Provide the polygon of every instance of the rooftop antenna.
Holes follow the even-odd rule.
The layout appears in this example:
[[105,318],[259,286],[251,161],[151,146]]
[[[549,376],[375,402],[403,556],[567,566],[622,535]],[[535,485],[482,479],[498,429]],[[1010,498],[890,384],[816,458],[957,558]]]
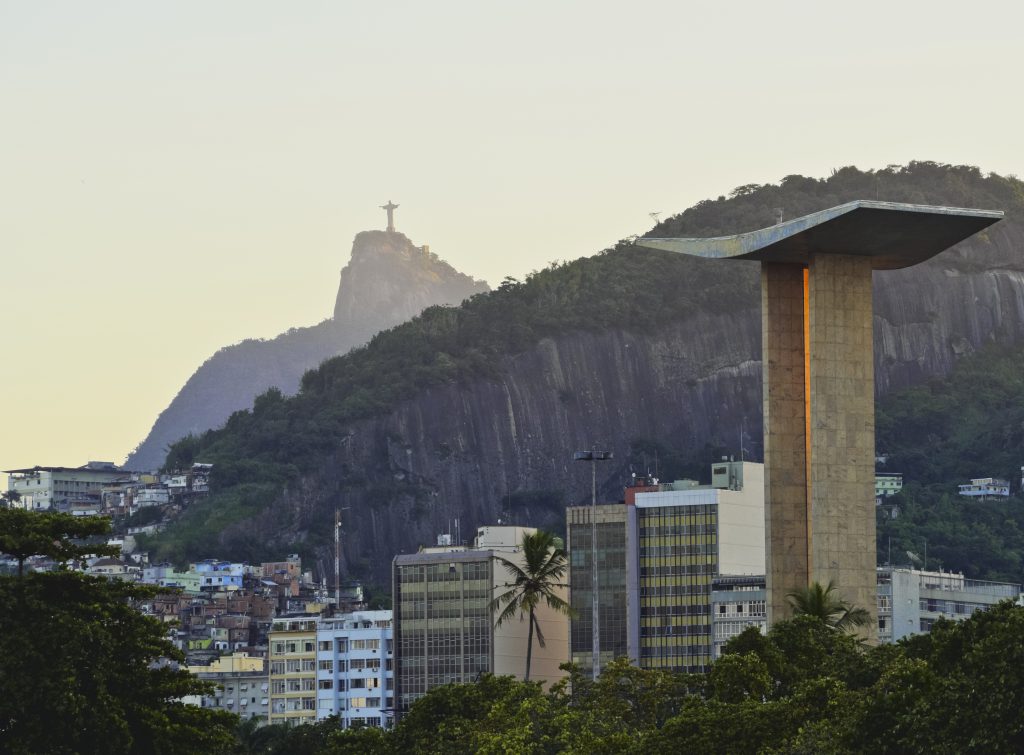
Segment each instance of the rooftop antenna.
[[653,220],[656,226],[660,221],[657,219],[661,217],[661,210],[656,210],[653,212],[646,213],[651,216],[651,220]]
[[351,507],[336,507],[335,512],[335,525],[334,529],[335,541],[335,592],[336,606],[340,608],[341,600],[341,576],[340,572],[341,564],[341,529],[342,525],[341,518],[341,511],[347,510]]
[[776,225],[783,223],[784,213],[784,208],[778,207],[774,209],[776,213]]

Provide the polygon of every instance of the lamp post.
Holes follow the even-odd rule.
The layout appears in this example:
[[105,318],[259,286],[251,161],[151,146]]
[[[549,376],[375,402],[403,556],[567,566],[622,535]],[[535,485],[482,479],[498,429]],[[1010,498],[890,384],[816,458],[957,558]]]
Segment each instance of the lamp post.
[[596,504],[596,462],[601,461],[607,461],[613,458],[612,452],[592,450],[574,453],[573,461],[587,461],[591,463],[592,475],[592,526],[591,530],[592,540],[591,544],[592,556],[592,678],[596,681],[600,672],[599,603],[598,593],[599,585],[598,574]]

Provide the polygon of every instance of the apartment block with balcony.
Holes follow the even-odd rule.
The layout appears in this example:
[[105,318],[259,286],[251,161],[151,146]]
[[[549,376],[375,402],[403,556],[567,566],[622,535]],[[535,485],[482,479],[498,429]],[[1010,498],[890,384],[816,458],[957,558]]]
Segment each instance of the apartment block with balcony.
[[269,720],[271,724],[285,723],[292,724],[312,723],[316,720],[317,654],[317,617],[308,615],[277,618],[273,621],[268,637],[270,673],[270,701]]
[[392,612],[384,610],[360,611],[320,619],[317,633],[317,719],[338,715],[343,729],[358,726],[388,727],[392,721],[394,706],[394,660]]

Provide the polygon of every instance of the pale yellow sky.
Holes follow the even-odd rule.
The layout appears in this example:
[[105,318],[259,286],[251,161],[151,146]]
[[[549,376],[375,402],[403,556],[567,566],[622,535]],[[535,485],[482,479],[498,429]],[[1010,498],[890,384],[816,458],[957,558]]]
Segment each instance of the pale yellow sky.
[[0,393],[0,468],[124,459],[195,368],[218,348],[248,337],[266,337],[326,318],[355,232],[384,223],[378,204],[395,200],[397,227],[462,270],[492,282],[595,251],[650,226],[648,211],[671,213],[745,183],[775,181],[792,172],[820,176],[844,164],[872,168],[919,159],[979,165],[983,170],[1024,175],[1021,33],[1024,12],[1017,2],[700,3],[670,2],[299,2],[61,2],[0,0],[0,333],[4,339]]

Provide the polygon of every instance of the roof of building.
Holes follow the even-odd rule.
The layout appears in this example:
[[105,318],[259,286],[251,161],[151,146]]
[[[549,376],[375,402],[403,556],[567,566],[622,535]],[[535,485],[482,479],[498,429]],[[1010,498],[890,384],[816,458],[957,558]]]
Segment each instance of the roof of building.
[[857,200],[752,232],[713,238],[641,238],[636,243],[640,246],[709,258],[729,258],[805,264],[813,253],[858,255],[872,257],[874,269],[896,269],[911,266],[930,258],[1003,218],[1004,212],[998,211],[862,200]]
[[395,556],[394,561],[395,565],[410,565],[477,561],[488,560],[494,555],[492,550],[488,549],[476,550],[455,551],[438,553],[427,553],[405,554]]
[[116,474],[130,475],[132,472],[114,467],[107,467],[99,468],[86,465],[79,467],[49,466],[40,466],[38,465],[31,468],[8,470],[1,470],[6,474],[27,474],[37,472],[64,472]]

